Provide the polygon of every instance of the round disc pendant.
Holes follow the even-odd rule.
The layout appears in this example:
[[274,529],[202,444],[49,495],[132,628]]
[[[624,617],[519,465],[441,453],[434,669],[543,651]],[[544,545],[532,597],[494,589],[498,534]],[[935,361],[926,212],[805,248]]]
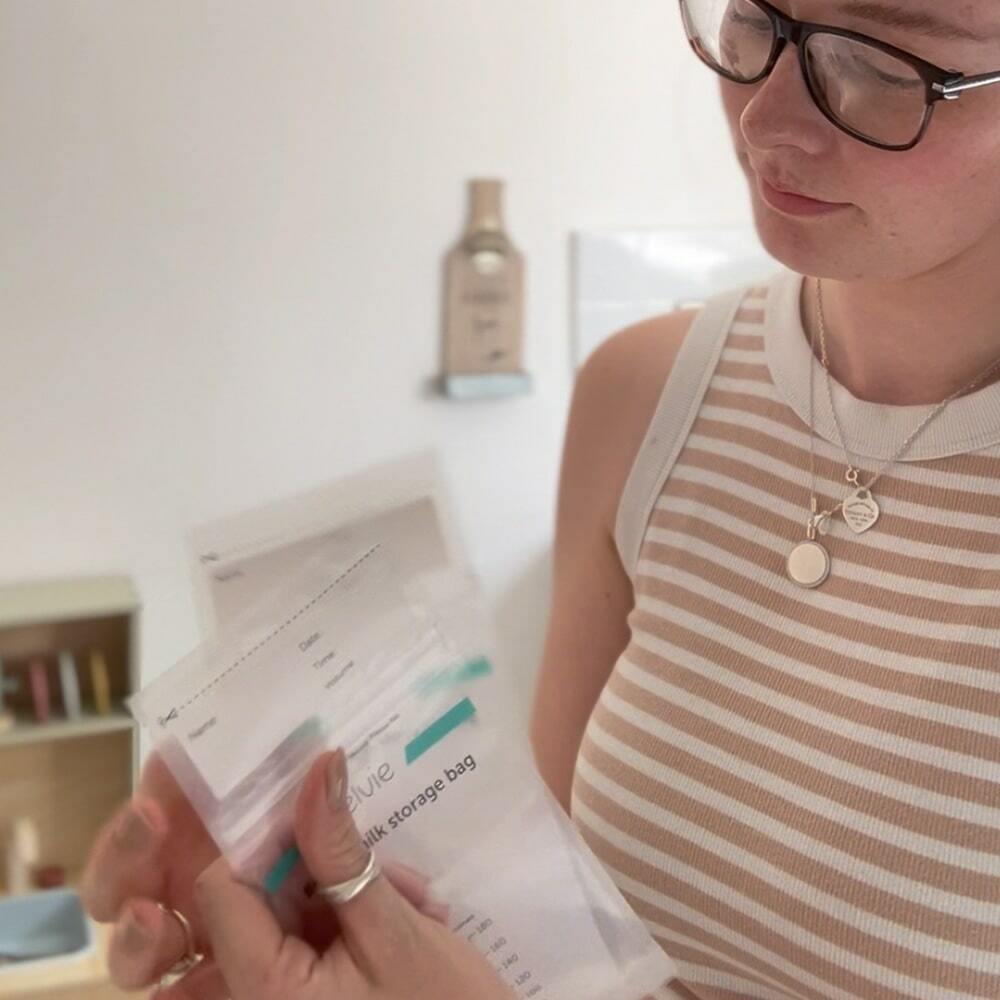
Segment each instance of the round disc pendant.
[[794,583],[805,588],[814,588],[820,585],[830,573],[830,557],[824,546],[813,540],[807,540],[796,545],[789,555],[787,562],[787,574]]

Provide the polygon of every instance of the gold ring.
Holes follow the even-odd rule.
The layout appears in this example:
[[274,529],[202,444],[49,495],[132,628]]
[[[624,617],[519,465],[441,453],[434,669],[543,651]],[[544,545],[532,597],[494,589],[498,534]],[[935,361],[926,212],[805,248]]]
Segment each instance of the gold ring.
[[181,958],[168,970],[162,976],[159,984],[161,988],[172,985],[187,974],[204,960],[204,955],[197,950],[193,930],[190,923],[182,913],[158,901],[157,905],[161,911],[172,916],[180,925],[185,941],[185,951]]
[[369,849],[367,862],[363,871],[357,877],[332,885],[317,888],[317,893],[336,904],[345,904],[356,897],[381,875],[381,869],[376,860],[373,852]]

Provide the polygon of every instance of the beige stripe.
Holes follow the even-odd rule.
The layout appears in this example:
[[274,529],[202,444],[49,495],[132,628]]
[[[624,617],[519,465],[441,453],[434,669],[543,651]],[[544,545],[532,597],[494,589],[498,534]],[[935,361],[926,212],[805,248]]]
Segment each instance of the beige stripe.
[[725,347],[729,349],[748,351],[763,351],[764,338],[759,334],[744,333],[733,330],[729,333]]
[[728,378],[773,385],[769,370],[766,365],[743,362],[737,362],[724,359],[718,362],[715,371],[716,375]]
[[765,312],[763,308],[753,308],[746,306],[742,306],[737,310],[733,322],[751,325],[763,325],[765,318]]
[[[768,816],[820,844],[824,844],[911,882],[915,889],[922,883],[955,897],[975,900],[992,905],[1000,903],[1000,852],[996,833],[978,825],[961,823],[836,779],[745,737],[738,736],[617,677],[613,693],[644,713],[659,712],[668,724],[766,771],[780,773],[781,779],[866,816],[937,840],[998,855],[997,876],[993,878],[910,851],[833,821],[704,760],[641,729],[600,702],[594,713],[597,724],[613,737],[648,758],[657,760],[696,782]],[[621,771],[614,775],[614,782],[763,858],[767,862],[813,884],[822,892],[845,900],[885,919],[897,919],[902,910],[916,917],[909,927],[968,947],[989,950],[1000,942],[1000,929],[993,923],[955,917],[932,907],[921,907],[884,889],[878,889],[858,879],[847,879],[839,869],[823,866],[728,815],[618,761]],[[607,759],[614,759],[590,738],[586,760],[607,775]],[[822,879],[808,874],[819,867]],[[791,856],[801,859],[799,865],[790,865]],[[962,838],[965,831],[977,847]],[[845,891],[852,884],[857,891]]]
[[[984,997],[1000,990],[1000,977],[987,975],[954,963],[935,960],[901,945],[873,937],[862,928],[853,926],[781,890],[753,874],[628,811],[599,792],[578,774],[575,796],[607,822],[630,837],[674,857],[808,931],[812,935],[887,968],[944,989],[961,990]],[[739,932],[796,966],[827,977],[839,987],[846,976],[861,996],[890,996],[884,985],[865,980],[805,949],[745,913],[677,879],[653,864],[640,860],[600,838],[598,855],[615,869],[670,899],[677,899],[727,927],[738,928]],[[630,768],[585,740],[583,755],[611,780],[624,786]],[[771,844],[766,860],[776,866],[787,848]],[[897,920],[910,917],[919,910],[908,903],[893,914]],[[1000,929],[994,927],[990,943],[994,949],[1000,947]],[[685,802],[685,808],[706,812],[704,804]],[[713,940],[711,947],[732,955],[733,945],[720,949]],[[661,787],[664,802],[677,793]],[[867,899],[874,891],[862,884],[862,898]],[[737,824],[742,835],[755,833],[744,825]],[[761,969],[767,975],[777,979],[776,971]],[[644,775],[639,777],[648,790],[650,782]],[[691,937],[705,939],[703,929]],[[809,874],[815,874],[815,865],[809,861]],[[796,871],[796,877],[804,879],[806,872]],[[720,817],[727,823],[734,823],[731,817]],[[740,954],[739,960],[747,963],[747,955]],[[694,823],[697,813],[687,812]],[[950,921],[938,915],[946,926]]]
[[[661,852],[674,855],[767,908],[837,946],[914,978],[924,979],[940,988],[980,988],[982,977],[960,967],[930,962],[910,949],[873,940],[861,929],[848,925],[808,906],[756,878],[751,872],[737,868],[619,807],[578,776],[576,797],[613,827]],[[791,941],[762,922],[618,848],[586,826],[586,840],[602,860],[621,873],[661,894],[668,900],[676,900],[751,939],[791,964],[840,987],[854,989],[859,997],[912,1000],[912,995],[894,993]],[[805,996],[822,996],[758,958],[702,929],[692,935],[668,910],[632,896],[629,901],[642,917],[705,941],[713,948],[761,971],[762,975],[787,983]],[[614,761],[615,772],[623,766]]]
[[734,327],[730,332],[726,340],[726,345],[722,353],[724,358],[726,352],[731,350],[742,351],[753,351],[757,350],[757,345],[763,342],[763,338],[758,334],[744,333]]

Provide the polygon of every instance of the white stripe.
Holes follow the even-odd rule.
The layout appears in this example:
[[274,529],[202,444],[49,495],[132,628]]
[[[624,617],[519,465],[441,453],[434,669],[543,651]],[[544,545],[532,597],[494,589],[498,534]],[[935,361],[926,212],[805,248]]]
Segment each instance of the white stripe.
[[[987,903],[944,891],[895,873],[813,838],[765,813],[699,782],[659,760],[648,757],[617,738],[595,720],[588,731],[589,738],[613,758],[624,762],[640,773],[752,827],[775,843],[804,856],[829,875],[824,875],[825,882],[843,879],[875,887],[897,897],[901,904],[910,903],[964,920],[977,921],[1000,932],[1000,905]],[[886,940],[893,941],[899,928],[891,921],[868,915],[835,896],[826,894],[770,865],[765,865],[774,875],[768,879],[759,868],[758,856],[679,817],[667,824],[695,843],[700,843],[715,854],[752,871],[782,890],[798,885],[803,890],[790,893],[812,907],[817,899],[824,899],[823,909],[852,924],[862,912],[865,920],[880,923],[886,930]],[[824,817],[845,828],[857,829],[849,823],[843,822],[828,800],[822,799]],[[608,708],[620,714],[612,705],[629,704],[609,694]],[[891,846],[913,851],[913,844],[891,842]],[[874,836],[869,817],[861,832]],[[993,856],[993,875],[998,872],[997,858]],[[991,947],[988,952],[995,955],[997,948]],[[794,798],[795,805],[805,805]]]
[[[945,867],[964,867],[990,878],[997,879],[1000,861],[995,853],[977,851],[910,831],[817,794],[808,789],[673,726],[668,721],[652,716],[607,690],[602,695],[602,703],[626,721],[670,744],[684,747],[726,772],[756,781],[764,789],[836,823],[900,849],[923,856]],[[716,723],[729,732],[756,740],[762,747],[784,755],[838,783],[848,783],[883,798],[893,798],[909,806],[965,822],[996,825],[996,809],[984,806],[975,807],[956,799],[920,789],[864,769],[810,747],[801,746],[743,718],[662,682],[658,685],[646,674],[644,685],[633,676],[628,678],[643,688],[661,687],[660,696],[677,691],[670,699],[702,719]],[[619,661],[619,671],[633,665]]]
[[[828,655],[833,642],[839,658],[849,657],[907,677],[921,677],[933,681],[945,680],[964,684],[975,692],[980,690],[996,694],[1000,685],[1000,675],[997,671],[964,666],[874,646],[861,640],[849,639],[799,622],[789,630],[774,629],[785,639],[803,641]],[[769,663],[780,657],[790,676],[798,675],[802,669],[809,669],[818,682],[825,676],[824,683],[832,690],[844,691],[839,685],[847,683],[843,675],[832,669],[806,665],[736,631],[722,618],[707,618],[650,595],[643,590],[637,594],[636,607],[668,623],[676,622],[700,634],[728,644],[731,648],[752,652],[758,660]],[[737,597],[676,567],[666,567],[642,558],[637,565],[637,576],[652,576],[680,584],[689,592],[714,600],[734,614],[750,615],[761,630],[764,626],[763,616]],[[955,713],[962,713],[961,718],[971,720],[983,713],[946,706],[936,706],[929,700],[914,699],[913,706],[924,705],[924,717],[946,722]],[[890,694],[876,685],[864,685],[875,693],[865,700],[883,704],[888,697],[899,698],[909,697],[896,692]],[[777,617],[772,615],[767,624],[777,624]]]
[[[940,622],[883,610],[818,589],[806,592],[797,587],[789,587],[784,575],[764,574],[760,565],[719,547],[696,536],[650,525],[646,533],[646,538],[670,545],[708,560],[719,568],[737,574],[743,593],[752,590],[779,596],[779,592],[768,583],[777,583],[781,588],[780,597],[788,611],[768,612],[785,619],[794,630],[800,627],[794,613],[796,609],[816,608],[864,625],[891,629],[920,638],[958,643],[974,643],[990,649],[1000,646],[1000,627],[990,628],[968,624]],[[650,560],[641,560],[648,566],[650,575],[671,580],[678,572],[677,567]],[[781,563],[787,543],[781,541],[772,546]],[[745,609],[748,602],[763,608],[758,602],[745,597],[740,602]],[[1000,592],[993,591],[995,606],[1000,605]],[[877,586],[877,578],[869,581]]]
[[[968,994],[948,991],[886,968],[813,933],[776,914],[766,910],[760,901],[742,895],[732,887],[712,879],[704,873],[669,855],[631,837],[583,806],[580,818],[599,835],[627,854],[654,865],[766,926],[769,930],[817,957],[852,970],[875,984],[886,988],[907,989],[922,1000],[969,1000]],[[788,969],[788,961],[768,950],[760,941],[735,933],[680,902],[619,874],[622,889],[706,928],[716,935],[785,969],[806,986],[818,991],[827,1000],[859,1000],[856,996],[839,990],[803,969]],[[648,804],[613,786],[604,793],[610,798],[634,800],[642,817],[642,807],[650,808]],[[938,942],[936,951],[943,951],[945,963],[954,957],[950,947]],[[993,972],[997,966],[995,954],[987,972]]]
[[[738,364],[763,365],[766,367],[766,360],[763,350],[755,349],[744,349],[728,346],[726,346],[723,351],[720,357],[720,362],[730,362]],[[719,376],[720,380],[724,376]]]
[[[789,546],[787,541],[776,534],[720,509],[707,502],[666,491],[655,505],[661,510],[708,520],[738,536],[746,536],[748,528],[759,536],[758,541],[782,551]],[[841,559],[837,565],[837,576],[856,582],[880,586],[902,594],[923,597],[928,596],[928,584],[926,580],[891,574],[891,587],[882,578],[882,574],[867,567]],[[935,582],[932,597],[945,602],[952,602],[975,607],[994,608],[1000,605],[1000,592],[996,589],[975,589]]]
[[[997,570],[998,555],[909,540],[881,533],[875,528],[862,535],[849,539],[850,529],[839,519],[833,522],[831,537],[834,542],[868,547],[884,555],[886,562],[885,575],[892,577],[893,556],[901,552],[937,564],[944,564],[974,569]],[[801,525],[804,538],[808,510],[805,503],[794,503],[770,492],[761,490],[744,481],[686,464],[682,455],[672,470],[665,489],[669,490],[670,483],[678,480],[716,488]],[[808,496],[808,471],[799,481],[787,484],[789,494],[794,496],[800,490],[804,498]],[[743,461],[748,457],[743,453]]]

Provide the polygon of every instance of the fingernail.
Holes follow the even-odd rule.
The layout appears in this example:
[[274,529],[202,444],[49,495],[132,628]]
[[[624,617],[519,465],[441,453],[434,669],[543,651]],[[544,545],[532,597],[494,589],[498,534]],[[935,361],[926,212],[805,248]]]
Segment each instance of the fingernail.
[[152,936],[147,928],[143,926],[133,911],[129,911],[124,920],[120,932],[119,940],[123,949],[133,955],[140,954],[152,944]]
[[150,843],[153,833],[152,828],[144,816],[133,807],[130,807],[120,820],[115,831],[115,837],[120,846],[125,850],[134,853],[141,851]]
[[343,806],[347,783],[346,760],[343,749],[338,749],[329,760],[326,773],[328,803],[331,810],[338,810]]

